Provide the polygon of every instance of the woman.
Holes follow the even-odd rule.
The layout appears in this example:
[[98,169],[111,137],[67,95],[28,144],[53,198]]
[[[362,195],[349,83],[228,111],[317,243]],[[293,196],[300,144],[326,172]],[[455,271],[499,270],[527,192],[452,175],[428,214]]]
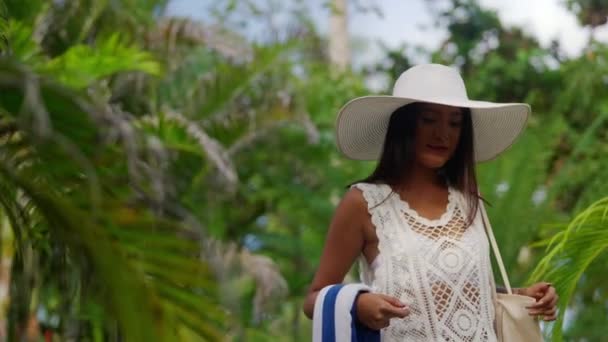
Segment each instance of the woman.
[[[355,304],[358,321],[371,329],[382,330],[383,341],[494,341],[494,299],[496,291],[490,263],[490,250],[484,230],[481,212],[483,204],[480,200],[475,173],[475,162],[493,159],[512,144],[524,128],[531,108],[525,104],[499,104],[469,100],[462,78],[455,69],[436,64],[414,66],[402,74],[394,85],[393,96],[369,96],[355,99],[343,107],[337,119],[337,143],[341,152],[351,159],[379,161],[375,170],[369,177],[352,185],[335,211],[319,266],[304,304],[304,312],[311,319],[317,294],[325,286],[342,282],[345,275],[359,255],[362,278],[373,290],[358,296]],[[549,283],[541,282],[528,287],[516,289],[515,293],[536,298],[536,303],[528,308],[529,313],[550,321],[556,318],[557,293]]]

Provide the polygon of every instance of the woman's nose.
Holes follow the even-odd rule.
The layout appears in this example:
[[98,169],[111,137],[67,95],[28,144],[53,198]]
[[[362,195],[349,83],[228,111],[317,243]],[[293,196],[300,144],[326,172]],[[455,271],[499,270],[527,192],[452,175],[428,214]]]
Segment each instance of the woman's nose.
[[446,141],[448,140],[449,130],[449,122],[444,122],[440,120],[441,121],[438,121],[434,128],[433,132],[434,134],[434,138],[438,139],[442,141]]

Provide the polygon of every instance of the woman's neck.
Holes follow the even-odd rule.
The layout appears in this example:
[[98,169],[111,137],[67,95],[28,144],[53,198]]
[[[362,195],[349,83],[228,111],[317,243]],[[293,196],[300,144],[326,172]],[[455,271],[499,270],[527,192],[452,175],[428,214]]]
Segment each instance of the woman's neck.
[[416,163],[415,162],[409,170],[407,179],[402,182],[399,187],[404,190],[408,192],[427,191],[425,190],[446,186],[445,180],[438,173],[436,169],[428,168]]

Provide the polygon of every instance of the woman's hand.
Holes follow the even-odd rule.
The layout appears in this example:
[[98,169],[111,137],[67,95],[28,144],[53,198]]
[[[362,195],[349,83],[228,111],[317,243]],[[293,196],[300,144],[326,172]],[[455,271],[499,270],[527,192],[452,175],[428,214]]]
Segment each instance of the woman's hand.
[[530,315],[539,316],[543,316],[544,321],[552,321],[556,319],[557,315],[557,310],[556,305],[559,298],[554,287],[549,283],[543,282],[534,284],[529,287],[519,289],[518,294],[532,297],[536,299],[536,303],[528,307],[529,313]]
[[410,313],[409,308],[403,303],[396,298],[382,294],[379,294],[366,292],[359,295],[356,302],[357,308],[357,317],[360,322],[370,328],[375,330],[379,330],[389,326],[390,320],[392,318],[404,318]]

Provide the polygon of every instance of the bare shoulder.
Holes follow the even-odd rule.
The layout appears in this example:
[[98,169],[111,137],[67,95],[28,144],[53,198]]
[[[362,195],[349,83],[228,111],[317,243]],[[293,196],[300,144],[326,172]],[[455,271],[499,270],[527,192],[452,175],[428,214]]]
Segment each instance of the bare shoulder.
[[343,198],[343,201],[349,201],[351,204],[366,207],[366,204],[365,199],[363,195],[363,191],[357,187],[353,186],[346,192]]
[[365,199],[361,190],[355,187],[351,187],[344,195],[337,209],[336,213],[341,212],[352,215],[356,215],[360,217],[367,214],[367,204]]
[[351,187],[344,195],[340,203],[336,209],[330,227],[330,229],[341,231],[342,233],[361,234],[367,239],[371,225],[371,217],[368,211],[368,206],[365,198],[361,190],[355,187]]

